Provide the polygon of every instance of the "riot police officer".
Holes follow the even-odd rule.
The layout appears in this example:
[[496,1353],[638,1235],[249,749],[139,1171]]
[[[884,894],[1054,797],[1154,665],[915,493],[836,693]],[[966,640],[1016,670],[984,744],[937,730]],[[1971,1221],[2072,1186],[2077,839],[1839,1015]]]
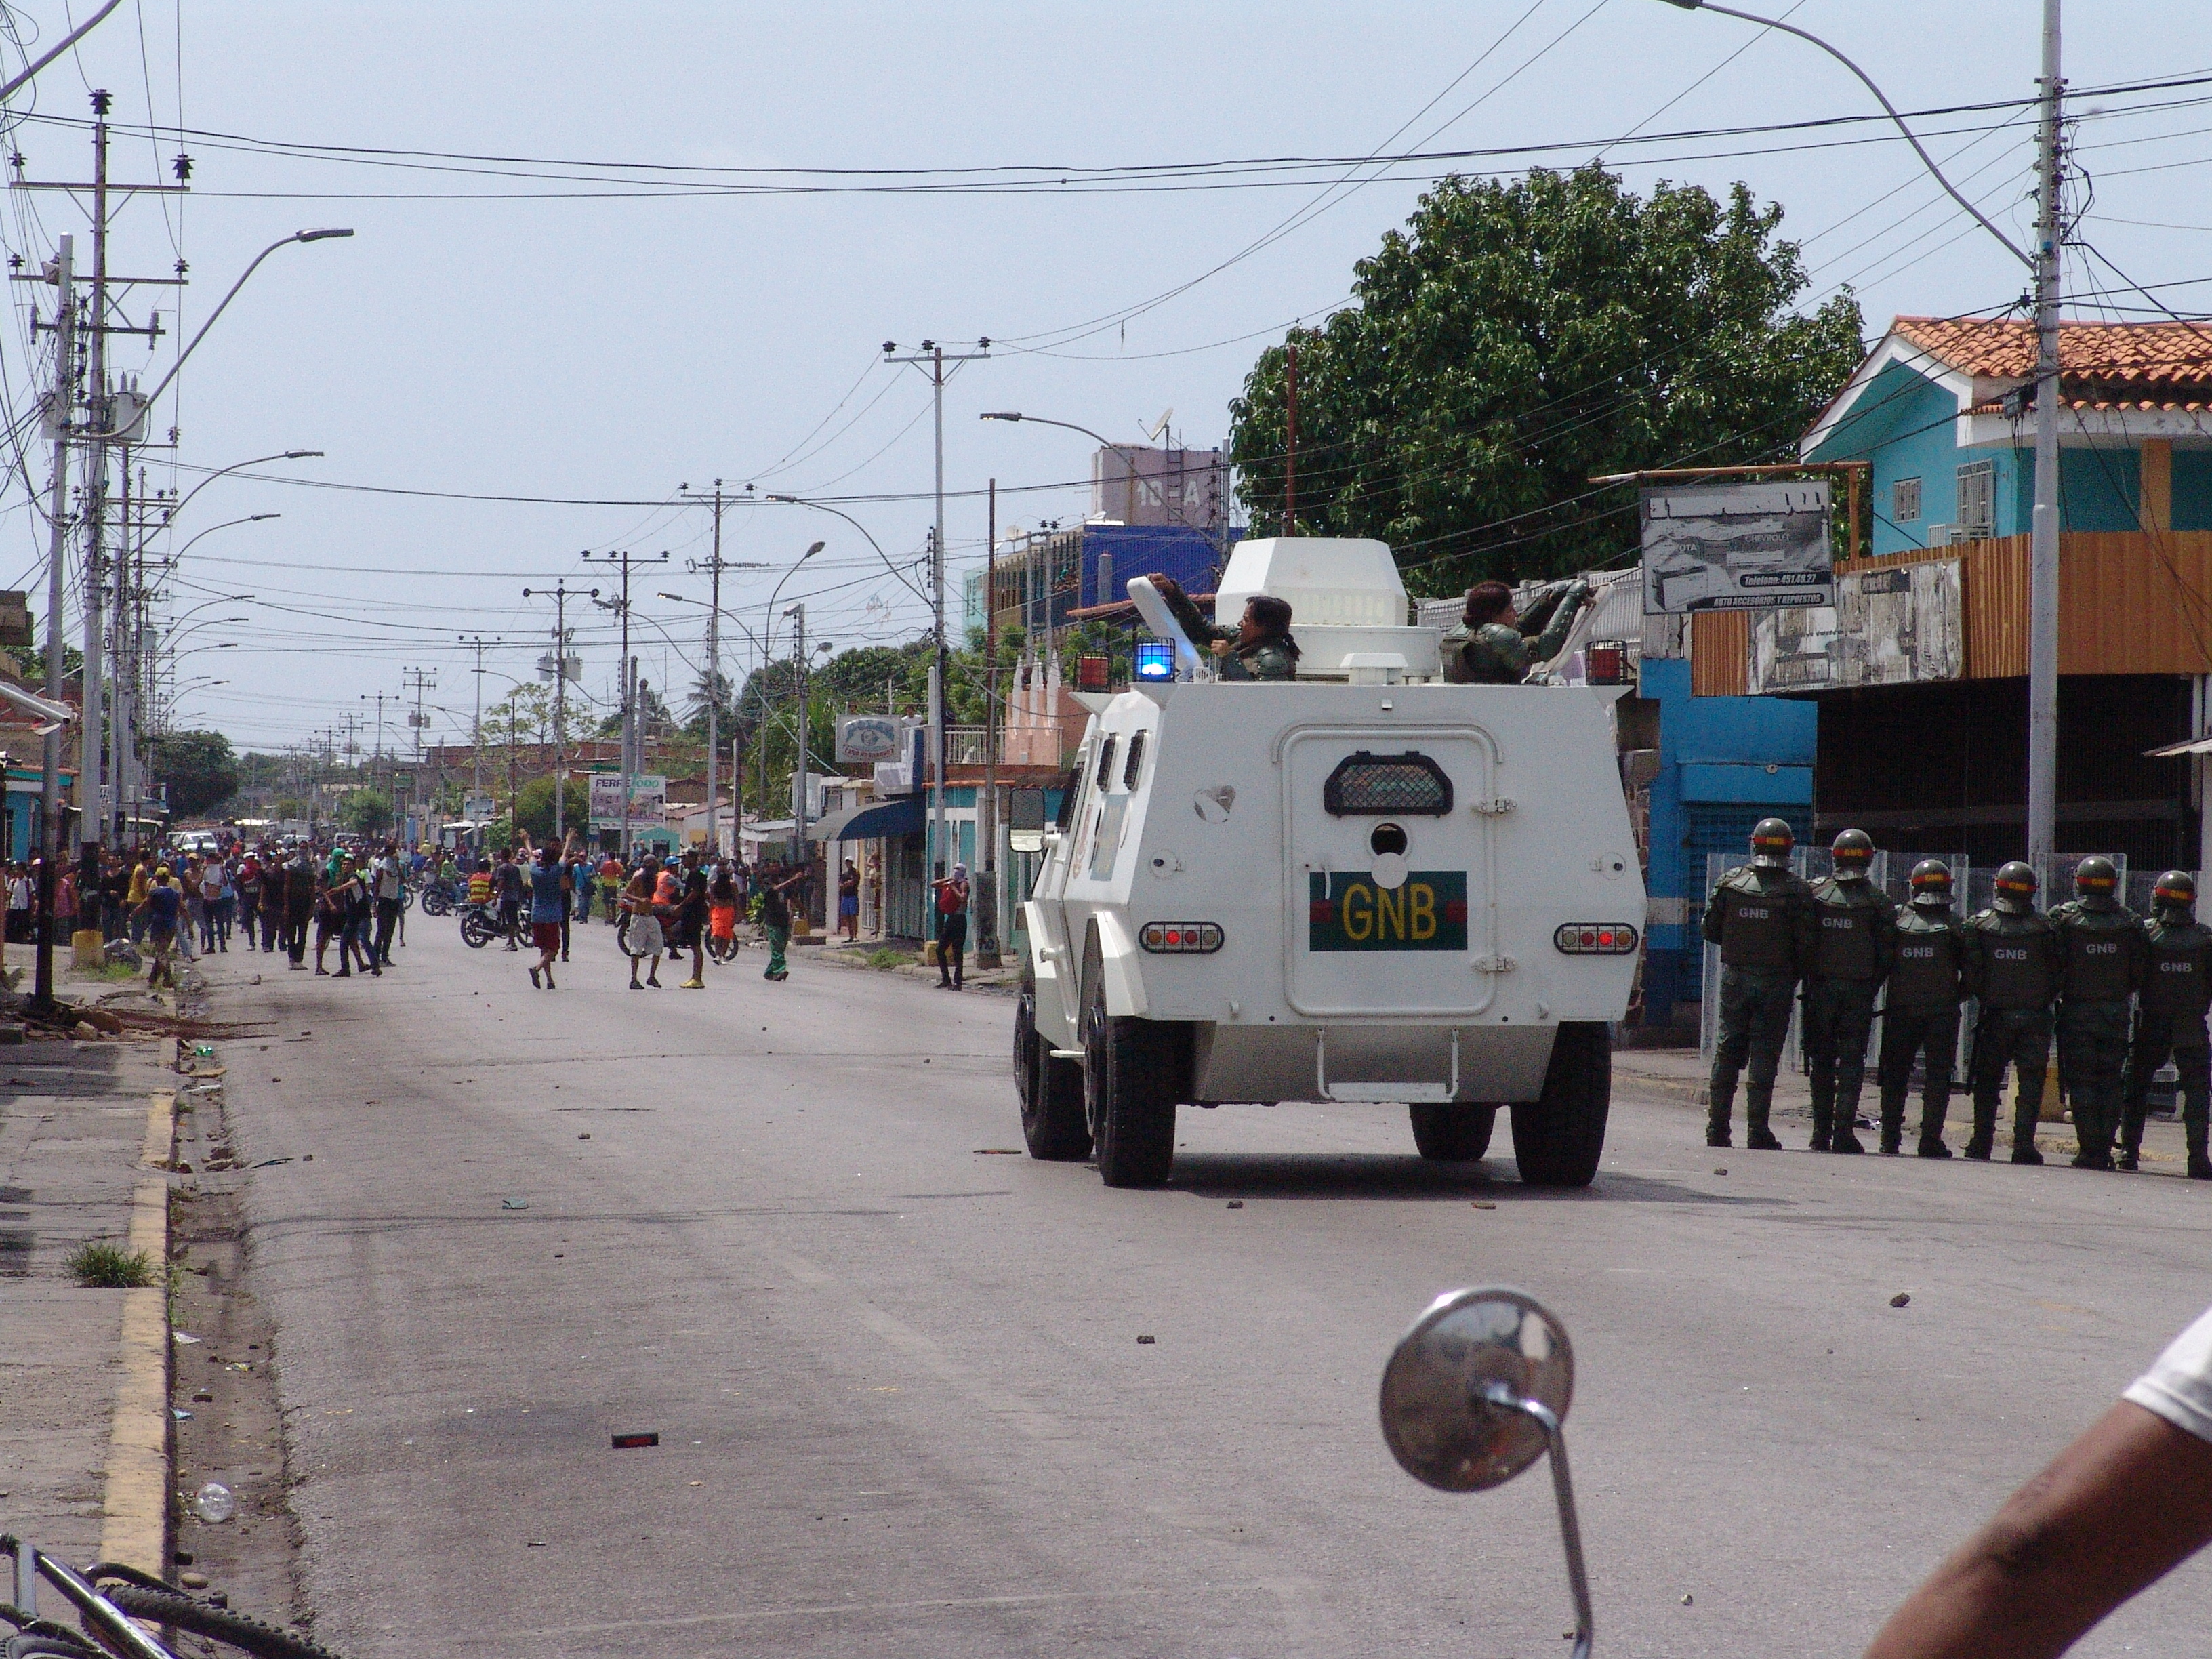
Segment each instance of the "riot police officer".
[[2112,1170],[2112,1143],[2120,1127],[2123,1100],[2123,1067],[2128,1043],[2130,995],[2141,984],[2148,944],[2140,919],[2117,898],[2118,870],[2111,860],[2093,855],[2081,860],[2075,872],[2076,898],[2051,910],[2050,920],[2062,943],[2061,998],[2057,1026],[2059,1077],[2074,1118],[2078,1146],[2074,1168]]
[[2149,951],[2140,988],[2138,1012],[2127,1056],[2121,1150],[2115,1167],[2129,1171],[2137,1169],[2146,1113],[2148,1085],[2170,1054],[2179,1074],[2190,1178],[2212,1180],[2212,1156],[2208,1156],[2208,1100],[2212,1098],[2212,1055],[2208,1054],[2206,1010],[2212,1002],[2212,930],[2196,920],[2196,881],[2185,872],[2170,871],[2160,876],[2154,888],[2154,914],[2145,925]]
[[1971,916],[1966,927],[1973,948],[1972,974],[1982,1004],[1974,1028],[1969,1075],[1973,1097],[1973,1127],[1965,1153],[1970,1158],[1988,1160],[1992,1152],[1999,1094],[2008,1063],[2014,1067],[2017,1092],[2011,1162],[2027,1165],[2044,1162],[2034,1144],[2052,1035],[2051,1005],[2058,988],[2061,963],[2058,940],[2050,921],[2033,908],[2039,882],[2030,866],[2014,860],[2001,866],[1995,876],[1992,907]]
[[1878,1073],[1881,1098],[1881,1152],[1893,1156],[1900,1151],[1904,1112],[1915,1059],[1924,1054],[1926,1079],[1917,1153],[1922,1158],[1945,1158],[1953,1155],[1943,1139],[1963,999],[1974,994],[1974,950],[1952,907],[1954,873],[1942,860],[1931,859],[1917,863],[1910,875],[1911,899],[1895,910],[1893,965],[1887,981]]
[[1769,1124],[1772,1091],[1789,1022],[1792,995],[1811,952],[1813,902],[1811,888],[1788,867],[1795,836],[1786,821],[1771,817],[1759,821],[1751,836],[1752,862],[1726,874],[1717,884],[1701,924],[1705,939],[1720,947],[1722,963],[1717,1044],[1709,1085],[1708,1146],[1730,1146],[1732,1109],[1738,1075],[1748,1066],[1746,1100],[1747,1146],[1759,1150],[1780,1150]]
[[1890,905],[1868,878],[1875,848],[1865,831],[1846,828],[1832,843],[1833,873],[1812,885],[1815,932],[1803,997],[1803,1043],[1809,1063],[1813,1122],[1811,1151],[1863,1153],[1855,1127],[1876,995],[1892,968],[1894,927]]

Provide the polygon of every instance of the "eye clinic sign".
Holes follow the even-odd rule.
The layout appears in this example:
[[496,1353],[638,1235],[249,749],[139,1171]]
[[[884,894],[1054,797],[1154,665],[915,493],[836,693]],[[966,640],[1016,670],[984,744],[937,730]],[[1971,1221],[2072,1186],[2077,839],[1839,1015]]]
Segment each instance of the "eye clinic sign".
[[1825,606],[1833,604],[1833,571],[1830,532],[1831,488],[1825,481],[1707,484],[1645,489],[1638,493],[1645,615],[1681,614],[1703,610]]

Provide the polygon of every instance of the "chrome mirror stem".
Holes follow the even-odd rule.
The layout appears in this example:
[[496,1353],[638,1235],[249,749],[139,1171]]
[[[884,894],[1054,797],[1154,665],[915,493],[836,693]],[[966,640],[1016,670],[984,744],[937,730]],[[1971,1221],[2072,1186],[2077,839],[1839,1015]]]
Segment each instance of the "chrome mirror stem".
[[1517,1412],[1535,1422],[1546,1436],[1576,1620],[1571,1659],[1589,1659],[1594,1639],[1594,1622],[1584,1557],[1573,1495],[1563,1427],[1558,1417],[1540,1401],[1523,1397],[1504,1382],[1490,1382],[1482,1391],[1482,1398],[1490,1407]]

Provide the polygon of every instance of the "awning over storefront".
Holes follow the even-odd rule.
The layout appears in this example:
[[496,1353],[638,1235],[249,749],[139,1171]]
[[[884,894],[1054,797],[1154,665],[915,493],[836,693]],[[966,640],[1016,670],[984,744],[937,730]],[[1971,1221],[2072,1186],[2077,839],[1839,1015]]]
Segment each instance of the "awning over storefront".
[[808,826],[808,840],[817,842],[844,842],[901,837],[921,833],[926,824],[922,798],[917,795],[884,802],[870,804],[841,811]]

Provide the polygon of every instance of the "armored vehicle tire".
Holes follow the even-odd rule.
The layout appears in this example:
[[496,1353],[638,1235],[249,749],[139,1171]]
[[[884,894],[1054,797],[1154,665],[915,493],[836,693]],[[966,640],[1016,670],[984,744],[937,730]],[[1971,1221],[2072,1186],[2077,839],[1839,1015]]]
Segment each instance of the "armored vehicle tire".
[[1415,1103],[1409,1108],[1414,1140],[1420,1157],[1429,1161],[1461,1162],[1479,1160],[1485,1156],[1493,1133],[1497,1109],[1494,1104]]
[[1035,1026],[1036,985],[1033,971],[1025,971],[1014,1022],[1013,1060],[1025,1144],[1032,1158],[1071,1162],[1089,1157],[1092,1139],[1086,1121],[1082,1066],[1054,1058]]
[[1511,1108],[1511,1130],[1516,1158],[1522,1181],[1533,1186],[1583,1188],[1594,1179],[1601,1155],[1609,1108],[1610,1082],[1610,1037],[1604,1023],[1564,1023],[1559,1027],[1540,1098],[1533,1103],[1516,1103]]
[[1135,1018],[1109,1016],[1095,944],[1086,967],[1083,1029],[1085,1106],[1101,1178],[1109,1187],[1156,1187],[1168,1180],[1172,1161],[1180,1069],[1176,1063],[1185,1036],[1182,1027]]

